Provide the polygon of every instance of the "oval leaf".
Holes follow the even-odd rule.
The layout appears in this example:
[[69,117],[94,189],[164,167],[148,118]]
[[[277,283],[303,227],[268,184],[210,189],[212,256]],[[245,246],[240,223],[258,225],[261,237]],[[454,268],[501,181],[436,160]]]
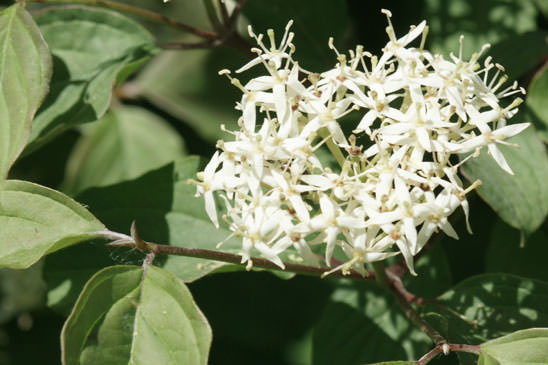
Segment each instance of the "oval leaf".
[[[466,321],[449,312],[443,313],[449,321],[450,341],[473,344],[477,344],[522,329],[538,326],[548,326],[548,311],[546,307],[546,299],[548,295],[548,284],[540,281],[522,278],[512,275],[499,273],[475,276],[463,281],[440,297],[439,301],[469,320]],[[477,321],[477,325],[472,324],[471,321]]]
[[[479,365],[500,365],[499,362],[494,359],[485,353],[481,353],[479,357],[477,363]],[[461,358],[458,358],[462,361],[460,362],[463,363]],[[472,361],[469,362],[472,363]]]
[[522,364],[548,364],[548,328],[532,328],[515,332],[500,338],[495,339],[485,343],[480,346],[483,352],[497,361],[502,365],[509,364],[515,365]]
[[528,91],[527,102],[527,106],[532,113],[536,120],[541,122],[544,130],[548,129],[548,108],[546,108],[546,101],[548,98],[548,63],[536,74],[531,83]]
[[[544,31],[531,31],[523,34],[515,35],[508,37],[493,45],[489,51],[489,55],[498,63],[504,66],[505,72],[509,77],[509,80],[517,80],[535,68],[545,57],[548,52],[548,32]],[[530,98],[531,87],[529,88],[528,94]]]
[[319,70],[332,66],[336,61],[336,55],[328,46],[329,37],[334,37],[337,44],[342,43],[349,30],[354,26],[349,15],[349,10],[346,2],[326,0],[302,0],[298,1],[286,0],[271,0],[267,2],[248,1],[243,5],[242,13],[253,26],[256,33],[264,33],[267,28],[272,28],[276,33],[276,39],[279,41],[290,18],[294,23],[291,30],[297,33],[293,42],[297,50],[296,58],[305,69]]
[[479,178],[483,184],[478,190],[478,194],[489,204],[506,223],[527,233],[535,231],[543,222],[548,212],[548,163],[545,147],[535,134],[534,128],[531,126],[520,134],[509,139],[508,142],[518,144],[519,148],[500,145],[498,147],[504,155],[515,175],[510,175],[499,167],[484,149],[479,157],[468,161],[462,168],[465,175],[471,182]]
[[26,143],[30,133],[32,120],[35,113],[48,91],[52,65],[49,49],[32,18],[20,4],[16,4],[0,12],[0,146],[0,179],[5,178],[10,167],[19,155]]
[[[187,184],[187,179],[196,177],[196,173],[202,168],[199,157],[189,157],[150,172],[136,179],[105,187],[88,189],[78,196],[78,200],[93,208],[93,212],[112,230],[126,232],[132,221],[136,220],[140,235],[146,240],[167,244],[201,248],[214,250],[217,243],[227,238],[231,232],[227,228],[216,229],[205,212],[203,199],[194,197],[195,187]],[[99,248],[80,245],[71,249],[58,252],[52,260],[47,260],[46,271],[53,269],[54,275],[45,274],[50,290],[57,292],[51,304],[62,303],[65,308],[67,304],[73,303],[84,282],[98,269],[115,263],[110,256],[112,248],[101,248],[102,254],[90,255],[88,251]],[[226,263],[189,257],[168,256],[157,258],[156,264],[168,270],[186,282],[193,281],[223,267],[228,267]],[[242,244],[238,239],[232,238],[223,245],[223,250],[236,253]],[[83,256],[87,258],[85,264],[75,268],[73,263]],[[128,249],[115,253],[127,257]],[[63,275],[65,280],[58,280]]]
[[26,268],[38,260],[44,255],[83,240],[97,236],[98,231],[104,230],[104,226],[80,204],[59,192],[42,186],[23,181],[7,180],[0,183],[0,267],[21,268]]
[[524,245],[520,247],[520,232],[510,227],[498,219],[491,227],[492,233],[489,239],[489,245],[485,254],[485,270],[488,272],[503,272],[533,279],[536,279],[548,282],[548,270],[546,270],[545,259],[548,255],[548,233],[541,229],[538,230],[528,237]]
[[494,44],[500,41],[515,35],[535,30],[537,26],[536,18],[538,14],[532,1],[511,1],[507,2],[487,1],[471,3],[467,0],[452,0],[450,6],[444,2],[436,0],[425,0],[424,5],[424,17],[429,20],[430,30],[428,34],[428,39],[431,49],[435,52],[449,54],[450,52],[457,53],[459,45],[459,37],[464,34],[463,51],[464,57],[468,57],[479,50],[486,43]]
[[63,364],[128,364],[206,364],[212,335],[208,322],[195,303],[190,293],[184,284],[167,271],[152,266],[144,270],[140,267],[132,266],[112,266],[95,274],[86,285],[64,327],[61,335]]
[[372,282],[358,282],[344,281],[332,294],[322,316],[315,324],[313,338],[313,363],[317,365],[326,364],[353,364],[396,359],[417,359],[430,349],[431,343],[428,337],[411,323],[401,310],[392,293]]
[[[146,174],[135,180],[101,188],[90,189],[79,196],[78,200],[94,208],[94,212],[110,229],[121,232],[126,231],[134,219],[137,223],[137,227],[143,239],[168,244],[209,249],[215,249],[216,244],[225,239],[231,233],[227,228],[216,229],[205,213],[203,199],[194,197],[195,187],[187,183],[187,179],[194,178],[202,166],[199,157],[189,157]],[[215,261],[185,257],[169,256],[163,266],[185,281],[192,281],[228,264]],[[223,249],[232,252],[238,251],[241,246],[240,240],[232,238],[223,245]]]
[[50,48],[54,58],[54,68],[51,91],[33,123],[30,151],[34,149],[49,138],[73,125],[97,120],[105,113],[110,103],[113,87],[118,78],[124,78],[140,64],[146,61],[156,50],[153,37],[147,30],[134,21],[116,12],[101,9],[77,6],[73,7],[54,8],[37,16],[36,20]]
[[105,115],[97,124],[90,125],[90,130],[86,130],[85,136],[78,142],[70,157],[67,168],[66,179],[62,190],[71,195],[78,193],[91,186],[104,186],[135,178],[150,170],[158,168],[183,155],[183,142],[177,132],[166,122],[154,114],[144,109],[136,107],[124,107],[118,106]]
[[150,62],[137,79],[134,85],[140,94],[162,109],[167,111],[191,126],[203,138],[210,142],[214,142],[226,134],[220,130],[220,125],[225,124],[229,130],[235,129],[239,114],[234,109],[234,104],[240,97],[237,89],[230,86],[225,77],[218,76],[218,70],[229,67],[238,67],[248,61],[245,57],[233,50],[224,48],[218,48],[211,50],[197,50],[190,53],[183,53],[176,51],[168,51],[164,52]]

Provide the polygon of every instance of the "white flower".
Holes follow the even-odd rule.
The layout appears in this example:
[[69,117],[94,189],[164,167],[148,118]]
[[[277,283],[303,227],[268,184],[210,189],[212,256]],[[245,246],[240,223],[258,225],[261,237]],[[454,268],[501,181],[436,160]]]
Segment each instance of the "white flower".
[[[264,67],[264,73],[243,84],[226,70],[222,71],[243,94],[236,108],[242,112],[237,131],[229,131],[234,140],[218,143],[218,149],[196,183],[197,195],[204,195],[206,211],[214,224],[219,226],[213,192],[219,191],[227,210],[225,216],[232,234],[242,238],[242,261],[251,267],[254,255],[260,255],[283,268],[282,254],[291,249],[307,263],[317,264],[318,260],[310,246],[323,245],[326,266],[337,263],[328,273],[338,270],[347,273],[352,270],[365,274],[365,264],[401,254],[410,271],[414,275],[414,258],[424,247],[434,232],[439,230],[458,240],[458,236],[448,219],[459,206],[464,210],[468,231],[469,206],[465,195],[481,184],[478,180],[466,188],[458,176],[458,167],[478,154],[483,145],[504,171],[512,172],[496,144],[511,144],[504,140],[519,133],[530,124],[524,123],[507,125],[507,120],[516,114],[521,99],[517,98],[504,108],[499,105],[500,99],[522,91],[515,83],[504,89],[503,68],[487,57],[482,66],[477,62],[487,46],[467,60],[462,58],[462,38],[459,54],[448,59],[425,50],[426,23],[422,22],[398,38],[391,22],[389,11],[383,10],[388,20],[388,41],[380,57],[367,53],[361,45],[345,54],[338,52],[331,38],[328,45],[335,52],[336,65],[323,73],[313,73],[303,69],[293,58],[295,49],[289,23],[280,42],[276,43],[274,31],[268,30],[269,48],[262,43],[263,35],[250,34],[257,42],[256,57],[236,72],[242,72],[253,67]],[[329,150],[339,165],[339,169],[324,166],[321,150]],[[455,154],[474,152],[455,164]],[[355,120],[353,125],[341,126],[342,117]],[[421,36],[418,48],[410,45]],[[339,262],[341,251],[346,257],[347,261]],[[340,249],[334,261],[334,252],[337,245]],[[352,135],[345,134],[345,130],[354,130]]]

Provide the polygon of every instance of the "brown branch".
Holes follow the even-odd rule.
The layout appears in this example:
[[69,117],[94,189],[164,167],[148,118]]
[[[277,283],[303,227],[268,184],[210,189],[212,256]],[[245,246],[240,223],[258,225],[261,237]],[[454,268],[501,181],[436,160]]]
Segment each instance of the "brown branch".
[[447,356],[451,351],[456,352],[461,352],[472,353],[477,355],[481,354],[481,350],[479,345],[455,344],[440,344],[423,356],[417,361],[417,365],[425,365],[443,352]]
[[240,14],[245,3],[245,0],[241,0],[236,3],[236,4],[234,8],[227,24],[228,27],[232,29],[235,27],[237,18]]
[[[147,242],[147,251],[153,251],[157,254],[165,254],[207,259],[240,265],[244,266],[241,255],[218,251],[203,249],[177,246],[163,245],[155,243]],[[268,260],[260,258],[252,258],[253,267],[282,271],[287,271],[305,275],[320,276],[330,271],[330,268],[323,268],[285,262],[285,270]],[[339,271],[329,274],[331,276],[360,280],[375,280],[375,272],[368,272],[368,275],[364,276],[353,270],[346,275]],[[123,247],[138,248],[134,242],[122,241],[109,243],[110,247]]]
[[161,44],[159,46],[164,49],[178,50],[189,49],[200,49],[213,48],[222,45],[224,42],[220,38],[216,40],[210,40],[202,42],[191,43],[183,42],[176,42]]
[[228,10],[225,3],[225,0],[217,0],[218,5],[220,9],[223,20],[223,23],[226,27],[229,23],[230,18]]
[[406,299],[408,303],[413,304],[413,303],[421,306],[428,304],[435,306],[439,308],[447,311],[470,325],[476,327],[479,321],[470,319],[461,314],[457,312],[451,308],[441,303],[436,299],[425,298],[417,296],[406,289],[402,281],[401,276],[404,276],[399,271],[399,265],[392,265],[386,269],[387,275],[391,281],[391,283],[396,291],[397,291]]
[[374,262],[373,264],[378,281],[393,293],[400,306],[408,318],[420,329],[429,336],[436,345],[440,345],[447,344],[447,340],[435,329],[427,323],[411,305],[408,296],[404,294],[407,290],[401,292],[401,288],[405,289],[400,279],[396,277],[401,285],[398,285],[398,281],[386,271],[384,265],[379,262]]

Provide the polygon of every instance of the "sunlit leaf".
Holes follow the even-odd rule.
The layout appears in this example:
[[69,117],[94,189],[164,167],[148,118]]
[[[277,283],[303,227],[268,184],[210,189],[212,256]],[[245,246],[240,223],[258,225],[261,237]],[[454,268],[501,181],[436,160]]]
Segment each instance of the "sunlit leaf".
[[478,158],[469,160],[463,167],[464,174],[470,181],[481,180],[482,184],[478,190],[479,195],[490,205],[505,222],[514,227],[529,233],[535,231],[545,219],[548,211],[548,162],[545,147],[535,134],[534,128],[531,126],[518,135],[509,139],[508,142],[518,144],[519,148],[501,145],[497,145],[505,157],[513,171],[514,175],[509,174],[500,168],[491,156],[484,149]]
[[527,107],[532,114],[535,121],[539,122],[539,129],[544,131],[548,130],[548,109],[546,106],[546,101],[548,98],[548,65],[546,65],[537,72],[530,84],[526,101],[527,101]]
[[212,335],[208,322],[194,302],[193,298],[184,284],[166,270],[151,266],[144,270],[140,267],[132,266],[111,266],[95,274],[86,285],[64,327],[62,334],[62,359],[64,364],[118,364],[122,363],[141,364],[206,364]]
[[221,124],[225,124],[228,129],[236,129],[238,114],[234,107],[241,97],[240,93],[225,77],[218,75],[218,71],[225,68],[236,69],[248,61],[248,57],[233,50],[221,48],[210,50],[196,50],[191,52],[167,51],[153,59],[141,73],[134,84],[135,89],[154,104],[172,114],[191,126],[198,134],[209,141],[214,142],[225,135],[220,128]]
[[483,352],[497,361],[502,365],[510,364],[515,365],[524,364],[548,364],[548,328],[532,328],[515,332],[500,338],[498,338],[482,344],[480,347]]
[[66,177],[63,187],[64,191],[72,195],[94,186],[103,186],[136,178],[146,172],[164,165],[183,155],[183,141],[174,129],[161,118],[142,108],[117,106],[96,124],[91,125],[82,139],[78,142],[69,159]]
[[54,8],[37,15],[36,20],[51,50],[54,60],[54,67],[51,90],[33,124],[30,150],[34,149],[49,138],[74,125],[97,120],[105,113],[111,101],[113,84],[121,77],[127,77],[129,73],[124,71],[125,67],[129,67],[133,70],[147,59],[157,50],[152,35],[137,23],[119,13],[102,9],[77,6],[73,7]]
[[52,66],[51,56],[48,48],[39,30],[31,16],[24,8],[22,4],[16,4],[0,12],[0,152],[0,179],[4,179],[9,169],[25,146],[29,136],[33,117],[43,99],[48,92]]
[[38,260],[44,255],[84,240],[97,236],[97,232],[104,229],[104,225],[78,203],[59,192],[45,187],[28,182],[12,180],[0,181],[0,267],[19,268],[26,268]]

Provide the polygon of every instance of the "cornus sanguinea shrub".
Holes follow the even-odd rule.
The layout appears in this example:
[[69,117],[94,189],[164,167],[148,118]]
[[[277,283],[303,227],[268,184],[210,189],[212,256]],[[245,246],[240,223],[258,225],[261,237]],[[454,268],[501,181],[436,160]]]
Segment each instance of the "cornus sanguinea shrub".
[[[391,11],[377,9],[375,2],[334,0],[214,0],[163,1],[28,0],[0,8],[0,364],[58,363],[69,364],[368,364],[424,365],[431,361],[466,364],[548,364],[548,272],[545,265],[548,204],[547,108],[548,92],[548,10],[542,1],[438,2],[403,2]],[[403,31],[419,17],[428,19]]]
[[[469,158],[476,157],[484,146],[500,167],[512,175],[511,169],[496,145],[526,129],[529,123],[507,124],[523,100],[515,97],[506,105],[500,105],[503,99],[526,91],[517,88],[517,82],[508,87],[502,87],[507,78],[500,75],[504,68],[487,57],[483,63],[478,63],[488,44],[468,59],[462,57],[462,37],[459,53],[447,59],[424,49],[428,27],[425,20],[398,39],[390,20],[391,12],[383,10],[388,20],[387,32],[389,39],[380,56],[370,54],[360,45],[346,54],[338,53],[331,38],[329,44],[339,62],[331,69],[318,74],[304,69],[293,58],[296,49],[289,23],[279,45],[272,30],[268,31],[269,44],[263,44],[263,34],[256,35],[250,26],[249,34],[257,43],[256,58],[235,72],[240,73],[254,67],[264,67],[264,75],[253,78],[244,85],[227,70],[221,70],[244,93],[237,107],[243,113],[238,122],[239,130],[230,132],[235,138],[217,143],[219,149],[199,176],[198,194],[204,196],[206,211],[213,222],[219,226],[213,192],[220,191],[228,212],[224,215],[234,236],[242,238],[242,262],[252,267],[255,252],[284,269],[280,254],[293,247],[305,262],[316,264],[319,259],[310,246],[323,245],[325,265],[331,266],[334,248],[340,246],[347,260],[333,269],[348,272],[351,268],[365,275],[364,264],[385,259],[400,253],[414,276],[413,257],[419,253],[433,234],[439,230],[455,239],[459,237],[447,219],[457,208],[462,207],[468,221],[469,207],[466,195],[482,183],[478,179],[465,188],[458,174],[458,167]],[[340,165],[337,172],[322,163],[316,152],[324,143]]]

